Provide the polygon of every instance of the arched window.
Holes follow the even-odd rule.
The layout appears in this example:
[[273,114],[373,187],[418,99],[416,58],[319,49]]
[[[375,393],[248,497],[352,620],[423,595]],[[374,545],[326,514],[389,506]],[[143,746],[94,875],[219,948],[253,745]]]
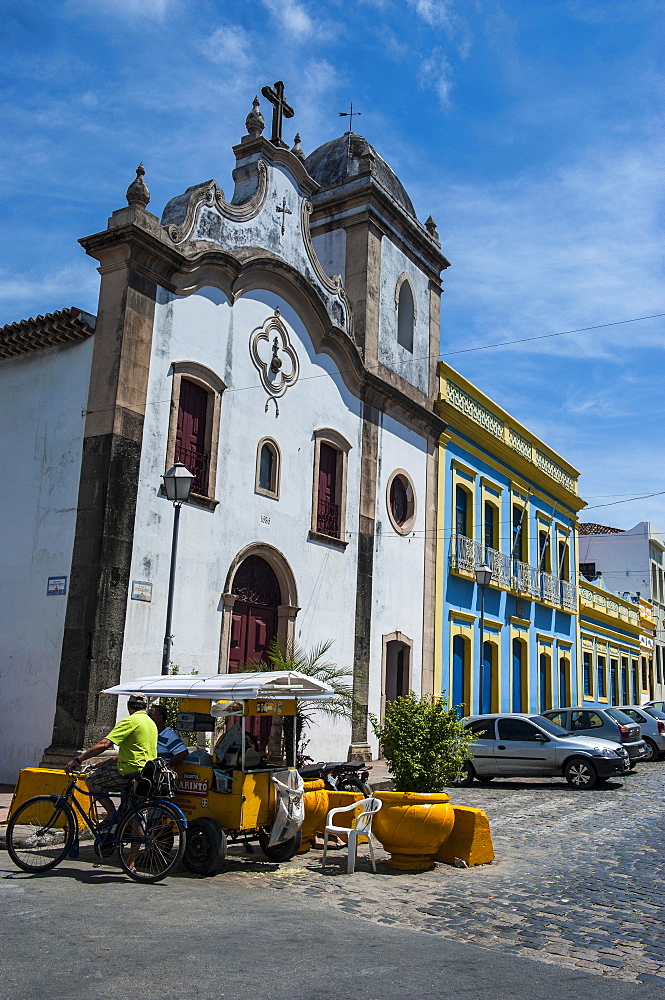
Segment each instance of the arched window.
[[275,499],[279,499],[280,473],[281,464],[279,448],[274,440],[264,438],[259,443],[257,449],[255,492]]
[[452,688],[452,707],[463,706],[461,714],[464,714],[466,667],[467,669],[467,642],[462,635],[455,635],[453,639],[452,647],[453,657]]
[[216,505],[215,497],[217,457],[222,394],[225,388],[223,381],[211,370],[195,362],[172,362],[172,395],[167,447],[166,468],[170,468],[175,462],[182,462],[194,476],[190,502],[213,509]]
[[348,455],[351,445],[336,431],[329,428],[314,430],[314,482],[310,538],[343,547],[347,545],[345,537],[346,485],[347,475]]
[[400,287],[398,297],[397,336],[398,344],[410,352],[413,352],[413,345],[415,314],[414,299],[410,284],[408,280],[403,280]]

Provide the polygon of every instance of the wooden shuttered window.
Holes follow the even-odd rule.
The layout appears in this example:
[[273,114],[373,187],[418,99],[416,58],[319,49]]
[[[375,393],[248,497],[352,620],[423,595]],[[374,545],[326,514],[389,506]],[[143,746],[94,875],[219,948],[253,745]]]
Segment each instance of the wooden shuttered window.
[[338,450],[323,441],[320,445],[317,508],[317,531],[332,537],[340,538],[340,505],[336,503]]
[[206,426],[209,394],[202,386],[183,378],[181,382],[179,400],[177,427],[174,460],[183,463],[194,476],[192,491],[200,495],[208,495],[209,454],[207,448]]

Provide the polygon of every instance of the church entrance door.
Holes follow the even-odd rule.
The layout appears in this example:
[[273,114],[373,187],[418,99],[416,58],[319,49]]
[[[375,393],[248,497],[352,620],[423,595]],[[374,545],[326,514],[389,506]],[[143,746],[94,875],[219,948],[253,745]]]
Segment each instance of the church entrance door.
[[[278,607],[282,602],[280,586],[276,576],[270,565],[262,558],[253,555],[247,557],[237,569],[231,590],[237,597],[233,607],[230,651],[229,656],[229,672],[237,672],[246,663],[260,660],[270,664],[268,653],[271,644],[277,637]],[[248,728],[257,738],[262,748],[266,746],[270,732],[271,720],[267,718],[248,720]]]

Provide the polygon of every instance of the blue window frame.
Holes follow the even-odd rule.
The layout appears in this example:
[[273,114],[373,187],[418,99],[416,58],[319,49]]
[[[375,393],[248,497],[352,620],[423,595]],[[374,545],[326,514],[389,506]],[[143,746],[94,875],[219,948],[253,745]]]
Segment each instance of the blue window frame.
[[621,704],[625,705],[629,703],[628,688],[628,661],[627,657],[622,657],[621,662]]
[[495,549],[495,511],[496,509],[492,503],[486,501],[484,507],[484,543],[487,548]]
[[492,645],[488,640],[483,645],[483,665],[484,663],[482,689],[480,692],[480,714],[490,713],[492,709]]
[[606,698],[606,661],[604,656],[598,656],[597,661],[597,698]]
[[455,529],[457,534],[467,536],[468,538],[468,492],[462,487],[457,484],[455,496]]
[[561,657],[559,661],[559,707],[565,707],[567,700],[567,662],[565,657]]
[[[452,689],[452,706],[464,705],[464,684],[466,664],[466,648],[467,644],[462,636],[456,635],[453,639],[453,666]],[[461,714],[465,714],[463,710]]]
[[541,713],[547,710],[547,675],[549,663],[549,658],[547,654],[541,652],[539,659],[539,709]]
[[518,505],[513,505],[512,512],[512,554],[513,558],[525,562],[523,550],[523,521],[522,510]]
[[522,712],[522,686],[523,664],[523,657],[524,645],[520,639],[514,638],[512,644],[512,686],[511,709],[514,712]]
[[583,689],[584,695],[589,696],[591,695],[591,675],[592,665],[591,654],[587,652],[583,652]]

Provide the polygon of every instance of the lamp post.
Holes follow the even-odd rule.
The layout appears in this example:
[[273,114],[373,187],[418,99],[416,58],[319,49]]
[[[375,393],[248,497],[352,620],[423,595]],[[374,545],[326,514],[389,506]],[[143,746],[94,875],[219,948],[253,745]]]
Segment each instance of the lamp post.
[[485,590],[491,581],[492,573],[491,567],[484,563],[475,568],[475,576],[476,582],[480,590],[480,650],[479,673],[479,713],[483,714],[483,706],[485,675],[484,650],[484,602]]
[[182,463],[177,462],[163,477],[164,490],[168,499],[174,504],[174,515],[167,606],[167,611],[162,662],[162,675],[168,674],[170,661],[172,638],[171,634],[174,587],[178,540],[180,511],[182,504],[189,499],[191,487],[194,477]]

